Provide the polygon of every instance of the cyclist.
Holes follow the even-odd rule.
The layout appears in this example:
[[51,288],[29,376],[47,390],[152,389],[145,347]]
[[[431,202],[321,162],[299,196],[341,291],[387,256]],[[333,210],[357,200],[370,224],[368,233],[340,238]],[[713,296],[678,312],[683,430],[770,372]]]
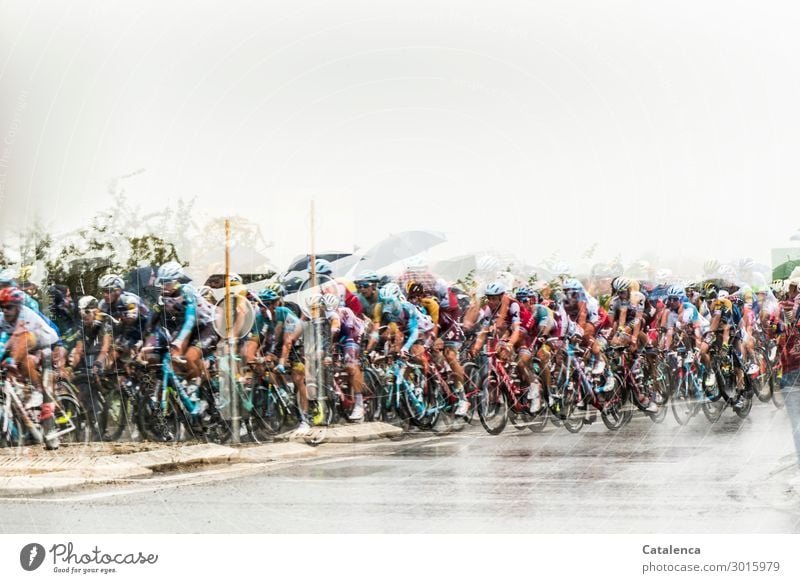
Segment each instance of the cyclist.
[[99,311],[109,315],[115,320],[114,327],[115,350],[124,349],[128,352],[136,347],[144,338],[144,332],[150,315],[150,311],[138,295],[124,291],[124,281],[119,275],[111,274],[100,277],[98,284],[103,298],[98,304]]
[[[6,340],[2,356],[8,353],[11,364],[19,368],[23,376],[33,387],[29,400],[25,404],[26,409],[40,407],[40,418],[44,431],[48,432],[54,429],[54,405],[49,391],[44,391],[41,375],[37,369],[37,365],[42,358],[59,339],[58,334],[38,313],[24,305],[26,293],[14,287],[0,288],[0,307],[3,312],[3,317],[0,321],[0,335]],[[58,447],[58,440],[46,440],[45,448],[54,449]]]
[[374,327],[367,346],[367,351],[371,352],[377,345],[380,340],[388,341],[390,350],[394,352],[399,352],[402,358],[406,359],[410,355],[424,362],[424,347],[420,341],[420,333],[418,315],[418,309],[406,300],[397,284],[390,282],[380,289],[378,297],[379,301],[373,314]]
[[77,307],[73,302],[70,291],[66,286],[56,284],[48,287],[47,292],[49,300],[48,310],[51,321],[56,325],[60,332],[59,341],[53,348],[53,364],[59,375],[66,376],[67,356],[75,346],[80,334],[79,317],[77,311]]
[[369,316],[373,314],[375,306],[378,302],[378,285],[380,278],[375,271],[368,270],[360,273],[354,283],[357,290],[355,296],[361,305],[362,314]]
[[[553,313],[550,309],[539,303],[532,303],[532,300],[541,300],[538,293],[526,287],[520,287],[516,293],[516,299],[521,303],[522,325],[527,332],[527,336],[519,350],[520,356],[520,375],[522,380],[532,385],[535,378],[530,366],[532,351],[539,345],[536,355],[540,362],[544,387],[548,394],[551,385],[550,362],[550,349],[545,340],[551,336],[555,330],[556,324]],[[540,393],[534,386],[530,392],[530,413],[538,413],[543,406]]]
[[360,368],[360,360],[361,338],[364,331],[364,323],[348,307],[339,305],[339,297],[333,294],[324,294],[320,299],[323,314],[329,325],[331,343],[340,349],[345,370],[348,374],[350,385],[353,389],[355,401],[354,409],[349,416],[349,421],[360,422],[364,420],[363,394],[364,384],[363,375]]
[[173,260],[159,267],[156,280],[162,287],[160,301],[154,306],[146,330],[152,330],[159,321],[172,335],[170,347],[173,357],[186,360],[184,368],[187,377],[194,385],[198,382],[208,382],[203,356],[211,353],[216,345],[218,338],[213,328],[213,307],[202,298],[198,298],[192,286],[187,284],[190,280],[185,274],[182,266]]
[[272,384],[283,385],[280,376],[287,374],[287,366],[297,393],[301,417],[299,426],[295,432],[298,436],[307,434],[310,430],[307,414],[309,407],[308,391],[305,380],[305,368],[303,362],[302,335],[303,329],[301,321],[289,308],[282,305],[282,295],[283,287],[279,284],[272,284],[258,293],[258,309],[251,333],[244,345],[245,362],[254,362],[258,354],[265,354],[267,362],[278,362],[270,372]]
[[94,440],[102,440],[102,434],[99,423],[101,411],[98,395],[101,388],[98,384],[97,379],[113,361],[113,342],[114,336],[112,324],[108,315],[100,311],[97,299],[92,296],[82,296],[78,302],[80,317],[80,336],[69,356],[72,369],[79,372],[78,383],[81,400],[87,410]]
[[[457,416],[466,416],[470,406],[465,397],[464,387],[465,373],[463,368],[458,359],[458,351],[463,341],[463,333],[457,322],[453,320],[449,313],[441,309],[439,301],[420,284],[414,280],[409,280],[406,289],[409,302],[422,309],[424,314],[431,319],[432,328],[429,334],[431,338],[434,358],[444,358],[452,370],[454,379],[454,391],[459,401],[455,411]],[[445,329],[440,325],[444,323]]]

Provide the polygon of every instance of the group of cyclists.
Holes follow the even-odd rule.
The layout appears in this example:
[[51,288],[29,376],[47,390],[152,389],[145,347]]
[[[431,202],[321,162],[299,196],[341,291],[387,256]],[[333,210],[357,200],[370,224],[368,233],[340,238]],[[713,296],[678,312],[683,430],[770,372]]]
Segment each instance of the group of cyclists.
[[[436,277],[418,258],[408,262],[404,271],[395,278],[372,271],[358,272],[353,279],[335,278],[332,263],[319,258],[308,266],[315,279],[305,291],[289,294],[281,281],[270,281],[254,292],[237,275],[215,276],[196,288],[179,262],[169,261],[156,269],[157,301],[148,302],[129,290],[119,274],[106,274],[97,281],[100,297],[73,297],[73,290],[55,283],[46,288],[46,307],[40,307],[36,285],[19,281],[11,268],[0,271],[0,355],[7,374],[15,375],[29,386],[25,408],[38,408],[43,431],[53,430],[52,379],[80,377],[81,401],[93,420],[98,416],[93,377],[115,375],[124,380],[126,367],[134,360],[155,364],[165,355],[153,349],[156,328],[167,330],[171,359],[190,398],[212,393],[208,362],[221,339],[214,322],[220,309],[219,289],[226,286],[234,296],[233,327],[248,326],[237,332],[236,350],[243,366],[278,383],[286,379],[295,390],[300,419],[294,433],[302,435],[310,431],[315,382],[309,371],[303,336],[310,321],[323,322],[322,367],[336,354],[347,377],[354,402],[347,421],[355,423],[365,420],[363,358],[385,353],[445,370],[455,399],[454,416],[466,417],[477,403],[465,395],[465,359],[476,359],[489,348],[500,361],[514,363],[530,415],[545,410],[553,383],[554,340],[568,340],[581,347],[586,370],[610,384],[616,377],[603,374],[609,366],[608,349],[614,348],[634,353],[646,349],[665,352],[680,340],[698,355],[700,375],[706,389],[718,382],[711,363],[711,348],[737,352],[741,376],[759,372],[756,350],[764,339],[772,340],[779,351],[786,336],[795,332],[800,299],[797,280],[767,282],[745,262],[738,270],[711,260],[705,264],[703,277],[690,281],[680,280],[668,270],[660,270],[648,278],[634,278],[599,268],[583,280],[573,276],[565,266],[549,280],[515,277],[508,273],[497,273],[469,289]],[[641,410],[653,414],[661,403],[644,393],[638,397]],[[744,405],[741,391],[732,402],[734,408]],[[204,400],[214,414],[214,398]],[[578,402],[578,408],[588,412],[587,402]],[[771,355],[770,366],[777,366],[776,354]],[[57,440],[48,440],[47,447],[57,447]]]

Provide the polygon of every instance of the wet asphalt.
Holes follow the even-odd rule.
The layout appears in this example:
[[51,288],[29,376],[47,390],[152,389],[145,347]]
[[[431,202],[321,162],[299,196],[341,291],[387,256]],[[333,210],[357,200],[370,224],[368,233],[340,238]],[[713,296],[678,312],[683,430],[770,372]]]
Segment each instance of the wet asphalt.
[[787,412],[759,402],[744,421],[727,409],[717,423],[710,425],[701,414],[682,427],[669,415],[658,425],[637,413],[631,423],[612,433],[599,420],[576,435],[549,424],[541,434],[509,425],[500,436],[489,436],[476,420],[463,431],[440,436],[415,432],[398,441],[332,446],[322,457],[288,462],[191,471],[32,499],[3,499],[3,533],[475,533],[800,533],[800,498],[790,484],[799,477]]

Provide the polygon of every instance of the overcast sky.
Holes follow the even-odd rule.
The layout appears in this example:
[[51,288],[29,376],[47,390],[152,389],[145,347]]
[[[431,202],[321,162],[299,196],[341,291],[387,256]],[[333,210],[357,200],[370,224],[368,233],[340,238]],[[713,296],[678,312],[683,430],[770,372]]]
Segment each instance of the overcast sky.
[[558,250],[568,260],[598,241],[601,254],[634,258],[648,249],[669,256],[750,256],[768,263],[770,247],[783,247],[800,224],[796,211],[800,177],[800,19],[794,2],[541,2],[341,1],[42,2],[5,0],[0,3],[0,222],[2,234],[39,216],[57,232],[75,228],[108,202],[105,188],[111,178],[147,169],[126,181],[126,191],[155,210],[171,199],[197,197],[198,208],[220,215],[241,213],[257,221],[274,245],[273,258],[279,265],[306,249],[309,199],[317,199],[321,249],[370,245],[388,232],[423,227],[446,232],[449,250],[509,249],[534,262]]

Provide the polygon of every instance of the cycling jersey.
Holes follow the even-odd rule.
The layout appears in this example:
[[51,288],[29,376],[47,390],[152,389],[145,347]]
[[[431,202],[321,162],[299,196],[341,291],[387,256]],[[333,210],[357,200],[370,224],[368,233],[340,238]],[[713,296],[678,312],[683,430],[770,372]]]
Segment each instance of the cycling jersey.
[[174,339],[175,342],[181,342],[190,336],[195,328],[204,328],[210,325],[213,319],[214,309],[204,298],[198,296],[191,285],[180,285],[173,295],[162,295],[153,309],[150,322],[151,327],[155,320],[161,318],[169,331],[173,333],[177,331],[177,335]]
[[346,307],[340,307],[335,310],[328,310],[324,312],[325,317],[333,328],[333,323],[338,321],[338,330],[337,337],[332,339],[334,342],[342,345],[359,345],[364,331],[364,324],[362,320],[355,315],[353,311]]
[[124,340],[127,345],[132,346],[142,339],[143,332],[151,312],[137,294],[123,291],[115,302],[109,303],[104,299],[100,301],[98,307],[101,312],[108,314],[118,321],[114,326],[114,334],[115,338]]
[[399,301],[384,304],[378,303],[375,308],[374,321],[378,327],[389,324],[393,324],[403,333],[406,340],[403,346],[403,350],[408,351],[419,338],[419,324],[417,315],[418,311],[414,305],[406,301]]
[[19,308],[19,314],[13,322],[9,322],[6,318],[0,318],[0,332],[5,332],[10,335],[13,335],[15,331],[20,332],[27,332],[33,334],[37,341],[36,349],[48,348],[59,341],[59,335],[47,322],[44,318],[31,309],[26,306],[22,305]]

